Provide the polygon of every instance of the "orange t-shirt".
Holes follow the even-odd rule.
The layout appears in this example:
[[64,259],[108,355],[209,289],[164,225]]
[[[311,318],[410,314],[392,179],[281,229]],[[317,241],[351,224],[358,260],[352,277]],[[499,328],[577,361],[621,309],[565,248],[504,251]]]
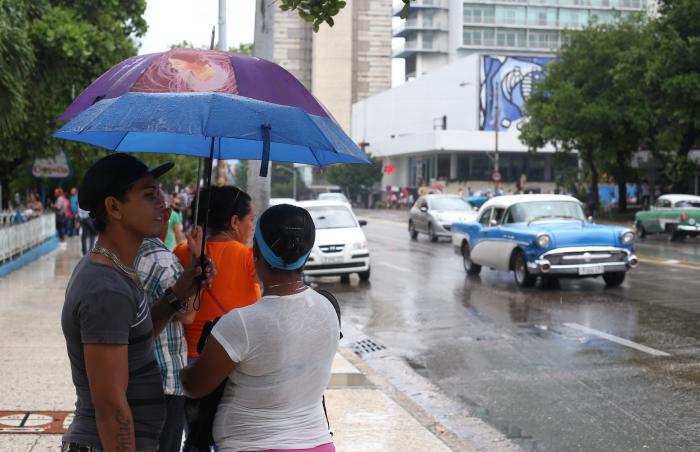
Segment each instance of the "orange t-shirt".
[[[196,314],[194,321],[188,325],[184,325],[188,350],[188,357],[199,357],[196,347],[205,323],[216,318],[233,309],[251,305],[261,298],[260,288],[256,281],[256,273],[253,261],[252,248],[232,240],[232,241],[207,243],[207,253],[213,261],[217,273],[212,282],[212,286],[210,290],[225,312],[218,306],[208,291],[203,291],[200,297],[200,307]],[[187,244],[181,244],[173,251],[183,266],[188,267],[190,260],[190,255]]]

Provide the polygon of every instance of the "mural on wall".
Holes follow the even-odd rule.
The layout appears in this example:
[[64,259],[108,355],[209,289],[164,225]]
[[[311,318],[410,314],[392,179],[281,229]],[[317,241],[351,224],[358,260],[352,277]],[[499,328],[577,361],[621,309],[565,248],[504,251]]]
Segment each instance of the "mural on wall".
[[[499,131],[519,129],[522,120],[525,101],[532,91],[536,82],[544,77],[543,67],[555,58],[496,56],[482,56],[480,76],[480,130],[495,131],[498,124]],[[496,110],[495,106],[497,89],[499,93],[498,105],[499,109],[498,121],[494,121]]]

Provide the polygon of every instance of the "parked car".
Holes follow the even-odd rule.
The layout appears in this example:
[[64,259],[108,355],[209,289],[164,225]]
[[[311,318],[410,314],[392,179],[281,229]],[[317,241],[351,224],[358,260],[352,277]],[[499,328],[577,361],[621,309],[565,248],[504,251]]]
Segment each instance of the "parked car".
[[441,237],[450,237],[450,231],[453,223],[459,221],[465,222],[474,220],[477,214],[471,205],[460,197],[456,195],[436,194],[420,196],[410,211],[408,226],[409,234],[412,239],[416,239],[419,233],[424,233],[428,235],[431,241],[435,242]]
[[342,202],[351,207],[351,204],[347,197],[342,193],[336,192],[331,192],[327,193],[322,193],[318,195],[318,200],[327,201],[337,201]]
[[454,223],[452,239],[455,252],[462,256],[464,269],[470,275],[478,275],[484,266],[498,270],[513,271],[516,284],[521,287],[530,287],[534,285],[538,276],[554,279],[564,277],[577,278],[602,276],[607,286],[618,286],[624,281],[627,270],[638,266],[638,258],[633,254],[636,235],[633,230],[616,226],[598,225],[587,221],[580,202],[573,197],[561,195],[510,195],[493,198],[483,205],[475,222]]
[[671,241],[683,241],[687,236],[696,237],[700,234],[700,196],[677,194],[668,194],[658,198],[650,211],[640,211],[635,214],[635,227],[640,239],[650,234],[667,233]]
[[281,204],[285,204],[296,205],[297,201],[293,198],[270,198],[269,203],[270,207]]
[[[491,198],[496,196],[494,190],[481,190],[476,192],[472,195],[465,197],[464,200],[468,202],[476,208],[480,208],[483,204]],[[501,196],[505,193],[500,189],[497,196]]]
[[364,220],[358,220],[350,209],[345,203],[338,201],[299,201],[296,206],[305,208],[312,216],[316,229],[316,239],[304,270],[304,276],[340,276],[342,282],[347,282],[351,273],[357,273],[362,282],[370,279],[370,253],[365,235],[361,228],[368,223]]

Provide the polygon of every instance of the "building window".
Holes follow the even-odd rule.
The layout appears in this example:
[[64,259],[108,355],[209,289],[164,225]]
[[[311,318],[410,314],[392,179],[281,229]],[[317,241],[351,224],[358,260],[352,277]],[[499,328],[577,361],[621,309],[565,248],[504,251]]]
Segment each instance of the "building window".
[[517,7],[497,6],[495,10],[495,14],[496,22],[500,24],[513,25],[525,25],[526,9],[523,7]]
[[485,23],[490,24],[494,22],[494,7],[486,5],[482,6],[470,5],[465,4],[463,11],[463,20],[465,24],[474,23],[478,24]]
[[502,29],[496,31],[496,43],[498,47],[505,47],[509,48],[520,47],[526,47],[525,36],[525,32],[523,31]]
[[425,27],[432,27],[433,25],[433,17],[434,15],[432,11],[424,11],[422,15],[422,25]]
[[494,46],[494,33],[492,29],[473,28],[465,27],[463,33],[463,45],[468,46]]
[[425,49],[433,49],[433,33],[431,32],[424,32],[422,36],[422,47]]
[[556,16],[556,9],[554,8],[533,7],[528,9],[528,13],[527,20],[529,25],[534,26],[540,26],[555,27],[557,23]]
[[567,28],[581,28],[586,26],[588,22],[588,12],[585,10],[561,9],[560,12],[560,26]]

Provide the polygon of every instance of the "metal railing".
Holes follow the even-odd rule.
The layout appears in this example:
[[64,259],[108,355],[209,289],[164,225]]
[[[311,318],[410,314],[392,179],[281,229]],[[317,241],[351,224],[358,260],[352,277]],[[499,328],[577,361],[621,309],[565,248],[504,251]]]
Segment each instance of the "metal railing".
[[[8,261],[32,249],[48,240],[56,234],[55,213],[47,213],[31,218],[24,222],[16,223],[8,218],[10,214],[3,211],[0,215],[0,264]],[[11,213],[13,218],[15,213]]]

